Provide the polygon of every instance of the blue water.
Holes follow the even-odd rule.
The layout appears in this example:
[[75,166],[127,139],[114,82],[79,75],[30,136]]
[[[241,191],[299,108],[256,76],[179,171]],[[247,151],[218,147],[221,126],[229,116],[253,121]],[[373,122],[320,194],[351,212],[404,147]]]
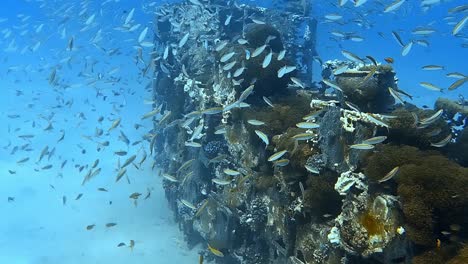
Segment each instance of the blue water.
[[[383,13],[384,6],[377,2],[387,5],[394,1],[369,1],[358,8],[353,7],[350,0],[343,8],[337,8],[332,5],[339,1],[323,1],[319,9],[315,9],[314,15],[321,18],[323,23],[325,14],[337,13],[343,16],[342,22],[347,22],[342,25],[335,23],[327,23],[319,24],[318,44],[317,48],[322,60],[340,59],[346,60],[341,54],[341,50],[348,50],[361,57],[370,55],[385,64],[384,58],[391,57],[395,60],[393,66],[399,80],[398,84],[399,88],[415,96],[413,103],[419,106],[426,105],[433,107],[434,101],[440,96],[456,99],[460,93],[467,98],[468,94],[466,85],[454,91],[446,91],[442,94],[438,92],[429,90],[419,85],[420,82],[428,82],[445,89],[457,79],[447,78],[445,74],[451,72],[460,72],[466,75],[468,68],[466,62],[468,55],[468,48],[462,48],[462,43],[467,43],[467,27],[462,31],[460,36],[456,37],[451,34],[454,25],[449,25],[448,22],[459,22],[467,13],[448,14],[448,9],[461,5],[466,5],[466,1],[458,0],[452,1],[443,1],[424,12],[420,6],[420,1],[406,1],[397,11],[390,13]],[[430,44],[429,48],[414,44],[408,56],[401,56],[402,49],[392,36],[391,31],[397,31],[405,43],[411,40],[426,39]],[[354,32],[365,39],[361,42],[354,42],[350,40],[338,41],[329,40],[332,36],[329,32],[334,30],[345,32]],[[419,37],[410,32],[417,27],[431,27],[437,31],[427,37]],[[423,71],[420,67],[431,64],[440,65],[446,68],[442,71]],[[354,22],[355,19],[362,19],[370,25],[367,27],[361,27]],[[454,16],[449,20],[444,20],[444,17]],[[384,37],[379,36],[379,32],[383,33]]]
[[[167,206],[157,170],[152,169],[152,160],[149,156],[138,171],[133,165],[128,168],[129,185],[125,177],[115,184],[118,157],[112,152],[122,149],[137,155],[137,161],[141,160],[144,150],[149,155],[148,142],[128,147],[118,139],[121,129],[133,143],[151,131],[152,125],[148,120],[140,121],[141,115],[152,110],[151,105],[143,104],[144,99],[151,99],[151,93],[144,87],[152,80],[150,75],[142,76],[143,64],[135,64],[137,37],[147,25],[151,30],[155,6],[170,1],[106,1],[65,1],[3,0],[0,12],[0,120],[0,230],[0,263],[187,263],[197,263],[197,249],[187,248]],[[421,87],[419,82],[430,82],[446,89],[455,79],[444,76],[449,72],[467,73],[468,50],[461,45],[467,42],[467,27],[456,38],[450,34],[453,27],[446,22],[459,22],[467,13],[454,14],[452,20],[444,20],[448,10],[467,1],[443,1],[424,13],[419,6],[419,1],[408,1],[396,12],[384,14],[382,5],[375,1],[370,1],[357,9],[349,2],[342,9],[335,6],[336,1],[324,1],[315,5],[312,15],[319,19],[317,49],[321,60],[343,59],[341,50],[348,50],[362,57],[370,55],[382,62],[385,57],[393,57],[400,88],[414,95],[414,104],[432,106],[438,95],[455,99],[461,94],[468,99],[467,85],[454,91],[437,92]],[[398,31],[405,42],[416,38],[410,33],[416,26],[430,26],[437,31],[425,39],[431,44],[427,48],[415,44],[408,56],[401,56],[401,48],[391,36],[391,31]],[[78,172],[75,164],[90,166],[98,158],[102,172],[82,187],[81,183],[88,169]],[[116,31],[132,8],[136,8],[132,25],[140,23],[140,27],[133,32]],[[330,39],[332,30],[353,32],[365,39],[361,42]],[[331,12],[343,15],[342,24],[325,22],[323,17]],[[53,68],[57,69],[58,82],[69,87],[53,87],[47,82]],[[41,151],[46,145],[55,149],[55,155],[37,162]],[[420,67],[429,64],[444,65],[444,71],[422,71]],[[90,141],[82,136],[93,136],[97,127],[103,129],[105,134]],[[134,192],[143,193],[136,207],[128,196]],[[120,127],[106,133],[113,121],[120,116],[122,120]],[[93,14],[97,15],[88,30],[83,30],[86,19]],[[110,146],[97,152],[97,142],[110,141]],[[128,245],[130,240],[136,241],[133,250],[127,247],[116,247],[121,241]],[[48,124],[46,118],[52,114],[53,131],[44,131]],[[93,46],[90,42],[101,29],[102,39]],[[360,17],[370,26],[361,27],[352,21]],[[73,51],[66,50],[70,36],[74,37]],[[25,149],[11,154],[13,147],[27,145]],[[16,161],[29,156],[29,161],[19,166]],[[32,134],[35,138],[23,140],[18,135]],[[147,60],[150,49],[144,47],[143,58]],[[315,70],[314,79],[320,82],[320,70]],[[143,200],[148,188],[152,191],[150,199]],[[105,223],[114,222],[118,225],[107,229]],[[111,49],[118,49],[117,55],[107,54]],[[65,140],[56,143],[64,130]],[[49,164],[54,166],[48,170],[40,169]],[[101,124],[96,121],[102,115],[105,119]],[[144,126],[138,129],[134,129],[135,122]],[[67,163],[62,170],[59,166],[65,159]],[[75,202],[78,193],[83,193],[83,197]],[[269,1],[256,2],[267,7]],[[86,230],[86,226],[96,224],[92,230]],[[85,5],[88,10],[78,18]],[[14,201],[7,202],[7,197],[14,197]],[[105,187],[109,192],[96,191]],[[64,206],[62,196],[68,197]],[[66,27],[65,38],[60,36]],[[20,115],[13,119],[7,115]],[[149,33],[145,39],[152,41]],[[103,95],[96,98],[97,91]],[[393,1],[378,1],[388,4]],[[66,107],[65,102],[74,102]]]
[[[0,23],[0,30],[11,30],[11,36],[5,37],[4,31],[0,35],[0,85],[2,92],[0,99],[0,118],[2,125],[0,131],[0,212],[0,263],[21,264],[88,263],[192,263],[198,259],[197,248],[189,250],[184,242],[165,200],[160,178],[152,168],[152,158],[148,158],[138,171],[134,166],[128,167],[129,185],[125,177],[115,184],[118,157],[112,153],[118,150],[128,150],[128,156],[119,158],[121,163],[130,155],[137,154],[137,162],[142,158],[144,150],[149,155],[147,142],[129,147],[118,139],[121,129],[132,143],[140,139],[151,130],[153,124],[148,120],[140,121],[141,115],[152,110],[151,106],[143,103],[144,99],[151,99],[151,93],[144,88],[151,80],[151,76],[141,77],[142,64],[135,65],[134,58],[137,53],[133,47],[140,32],[146,25],[151,27],[152,15],[141,10],[141,5],[131,1],[113,1],[101,7],[101,1],[89,1],[87,16],[96,13],[96,18],[89,30],[80,32],[86,19],[76,17],[82,1],[44,1],[44,7],[39,7],[42,1],[8,1],[0,8],[0,17],[9,19]],[[135,7],[134,23],[142,23],[141,29],[125,34],[112,28],[122,25],[128,11]],[[81,184],[88,169],[79,172],[75,164],[90,166],[97,158],[102,172],[83,186]],[[97,45],[107,50],[118,48],[119,54],[110,56],[89,42],[100,29],[104,38]],[[53,87],[48,83],[49,75],[55,66],[60,84],[69,85],[69,88]],[[58,10],[63,6],[73,6],[69,21],[62,25],[57,24],[64,17]],[[56,154],[37,163],[41,151],[47,144]],[[120,127],[106,134],[113,120],[119,117],[123,120]],[[143,193],[136,207],[128,196],[135,192]],[[11,156],[12,147],[30,144],[31,151],[19,150]],[[44,131],[49,122],[43,118],[52,114],[53,131]],[[110,141],[111,145],[98,152],[96,142],[101,142]],[[131,239],[136,242],[132,251],[129,247],[116,247],[121,241],[129,245]],[[70,36],[74,36],[74,47],[72,51],[66,51]],[[17,136],[31,133],[35,137],[26,141]],[[96,128],[104,129],[104,136],[94,137]],[[16,161],[29,156],[29,161],[22,165],[17,165]],[[38,41],[42,42],[35,52],[30,50]],[[66,28],[66,37],[62,40],[61,33],[64,24]],[[58,143],[62,130],[66,132],[64,140]],[[106,228],[105,223],[117,223],[115,227]],[[13,39],[14,49],[5,51]],[[105,83],[115,78],[121,78],[117,83]],[[135,122],[144,126],[137,130],[133,127]],[[97,90],[108,98],[96,97]],[[101,125],[97,122],[100,115],[105,118]],[[31,16],[26,22],[19,21],[24,16]],[[36,33],[36,28],[43,23],[42,31]],[[49,164],[54,166],[48,170],[40,169]],[[83,194],[80,200],[74,201],[79,192]],[[106,74],[117,67],[118,71],[111,75]],[[7,115],[20,115],[15,119],[9,119]],[[143,201],[150,188],[151,197]],[[93,141],[87,140],[82,136],[93,136]],[[72,107],[64,106],[65,102],[73,102]],[[14,202],[8,202],[6,197],[14,197]],[[63,160],[67,160],[65,167],[60,169]],[[70,57],[70,63],[59,62]],[[101,76],[94,85],[87,85]],[[94,228],[88,231],[86,227],[93,224]],[[68,199],[63,206],[63,195]],[[108,192],[97,191],[104,187]],[[23,94],[15,96],[19,89]],[[29,30],[22,36],[22,30]],[[8,170],[16,171],[11,175]]]

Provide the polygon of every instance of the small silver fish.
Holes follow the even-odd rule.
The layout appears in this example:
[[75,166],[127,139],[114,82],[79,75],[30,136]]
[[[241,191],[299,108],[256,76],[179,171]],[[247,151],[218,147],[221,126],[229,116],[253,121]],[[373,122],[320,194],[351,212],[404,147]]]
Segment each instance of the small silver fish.
[[266,104],[270,106],[270,107],[274,107],[273,103],[266,97],[264,96],[262,97]]
[[421,86],[430,90],[441,92],[443,91],[443,89],[431,83],[425,82],[420,82],[420,84]]
[[179,182],[179,180],[178,180],[173,176],[166,173],[165,173],[161,176],[163,176],[163,178],[171,182]]
[[465,16],[464,18],[457,23],[454,27],[452,31],[452,35],[455,36],[464,28],[468,21],[468,16]]
[[450,133],[447,137],[438,142],[434,143],[431,142],[431,146],[441,148],[441,147],[445,147],[451,140],[452,139],[452,135]]
[[243,74],[243,72],[244,72],[246,68],[244,64],[244,62],[240,68],[239,68],[233,73],[233,77],[236,78]]
[[226,71],[228,71],[232,69],[237,62],[238,61],[233,61],[223,66],[223,70]]
[[396,10],[407,0],[397,0],[393,2],[386,7],[385,6],[384,13],[386,13],[391,12]]
[[257,135],[266,145],[267,147],[269,144],[269,140],[267,135],[263,132],[259,130],[255,130],[255,132]]
[[363,63],[363,60],[353,53],[350,52],[345,50],[342,50],[342,55],[351,61],[358,63]]
[[250,96],[253,92],[254,86],[253,84],[251,85],[244,90],[241,94],[238,100],[238,102],[241,102],[247,99],[249,95]]
[[264,21],[252,18],[250,19],[256,24],[262,25],[266,24]]
[[291,80],[294,84],[303,89],[305,89],[305,87],[304,83],[301,83],[303,82],[299,79],[295,77],[290,77]]
[[403,106],[405,103],[405,102],[400,96],[397,91],[396,91],[390,87],[388,87],[388,90],[391,95],[395,100],[396,101],[402,104]]
[[351,145],[350,148],[352,149],[365,150],[369,150],[374,148],[375,146],[371,144],[353,144],[355,145]]
[[274,161],[274,166],[283,167],[288,165],[290,161],[289,159],[282,159]]
[[279,61],[283,60],[286,54],[286,50],[283,50],[279,52],[277,59]]
[[297,141],[302,141],[311,139],[315,137],[315,134],[311,133],[299,133],[301,134],[297,134],[292,137],[292,139],[296,140]]
[[233,52],[228,53],[222,56],[220,60],[221,63],[222,61],[222,63],[226,62],[232,58],[232,57],[237,53],[233,51]]
[[236,41],[241,45],[245,45],[249,43],[248,41],[242,38],[240,38]]
[[188,32],[179,42],[178,47],[181,48],[186,44],[189,38],[190,34]]
[[322,81],[328,86],[340,91],[343,92],[343,91],[337,84],[332,82],[332,81],[324,79]]
[[314,174],[319,174],[320,172],[318,169],[310,165],[305,165],[306,170]]
[[215,47],[215,51],[219,52],[220,51],[224,49],[228,43],[227,41],[224,41],[220,43]]
[[281,78],[285,75],[292,72],[292,71],[296,70],[296,67],[294,66],[290,66],[286,65],[282,67],[278,70],[277,78]]
[[420,67],[424,70],[430,70],[428,71],[435,70],[442,70],[446,68],[444,66],[436,65],[426,65],[422,67]]
[[146,27],[140,34],[138,38],[138,42],[141,43],[142,43],[146,36],[148,31],[148,27]]
[[365,140],[360,143],[363,144],[368,144],[372,145],[381,143],[387,139],[387,137],[385,136],[376,136],[378,137],[373,137]]
[[380,183],[387,181],[394,177],[399,171],[399,166],[398,166],[394,168],[389,172],[382,178],[379,180],[377,181]]
[[185,146],[199,148],[202,146],[200,143],[191,141],[187,141],[183,144],[185,144]]
[[241,174],[241,173],[235,170],[229,169],[224,169],[223,172],[228,175],[233,176],[237,176]]
[[266,48],[268,46],[266,45],[267,44],[263,45],[254,50],[251,55],[252,58],[259,56]]
[[315,129],[320,127],[320,125],[316,123],[310,122],[300,122],[295,125],[299,128],[310,129]]
[[225,26],[228,26],[230,23],[232,18],[232,14],[230,15],[228,15],[224,23]]
[[412,47],[413,43],[412,41],[410,42],[403,47],[402,52],[402,56],[404,56],[408,55]]
[[263,122],[258,120],[252,119],[250,119],[246,121],[248,122],[248,123],[255,126],[260,126],[266,124]]
[[275,161],[279,159],[285,154],[287,153],[287,150],[284,150],[277,152],[271,155],[268,159],[268,161],[273,162],[271,161]]
[[194,205],[188,201],[184,199],[182,199],[180,200],[182,204],[189,208],[193,210],[196,210],[197,209],[195,205]]
[[212,182],[218,185],[225,186],[223,185],[228,185],[232,183],[232,180],[227,180],[215,178],[211,180],[213,181]]
[[262,64],[262,68],[267,68],[271,62],[273,54],[273,53],[271,50],[270,53],[267,54],[264,59]]

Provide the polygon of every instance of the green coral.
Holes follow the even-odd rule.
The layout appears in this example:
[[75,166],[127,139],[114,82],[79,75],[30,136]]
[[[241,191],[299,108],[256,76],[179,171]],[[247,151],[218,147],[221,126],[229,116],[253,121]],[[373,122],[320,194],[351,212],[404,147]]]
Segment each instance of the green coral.
[[[377,66],[376,72],[383,75],[387,74],[391,74],[394,76],[395,72],[394,74],[393,68],[391,65],[387,64],[382,64]],[[370,71],[376,68],[375,67],[374,65],[366,65],[358,69],[361,71]]]
[[332,172],[326,172],[318,176],[309,176],[306,182],[306,187],[304,197],[304,210],[309,213],[318,216],[322,216],[326,214],[337,215],[339,214],[341,209],[342,203],[342,199],[339,194],[335,191],[334,186],[336,179],[337,175]]
[[[254,107],[240,111],[236,111],[233,115],[233,120],[239,120],[245,123],[247,129],[252,140],[252,145],[257,146],[264,147],[265,145],[255,133],[255,130],[260,130],[269,136],[270,142],[267,154],[270,155],[277,151],[285,150],[289,152],[284,156],[290,160],[289,168],[293,168],[303,174],[305,170],[304,166],[308,158],[316,152],[308,142],[302,141],[296,143],[292,137],[297,134],[306,132],[305,130],[296,127],[296,123],[303,122],[302,118],[310,112],[310,98],[303,96],[291,96],[293,95],[282,98],[277,98],[274,102],[275,107],[271,107],[266,105],[262,107]],[[266,123],[262,126],[252,126],[246,122],[251,119],[255,119]],[[270,168],[265,171],[271,170],[271,163],[267,163]],[[296,174],[296,172],[291,172],[291,174]]]
[[257,191],[264,192],[265,192],[271,188],[276,187],[278,183],[278,180],[272,175],[258,175],[255,179],[254,187],[255,187]]
[[422,151],[410,146],[385,145],[367,159],[364,171],[371,180],[376,181],[381,178],[395,166],[400,166],[399,173],[394,178],[398,185],[396,191],[401,199],[408,237],[416,244],[424,246],[433,247],[438,235],[437,230],[449,230],[450,224],[468,225],[468,220],[465,213],[468,209],[468,169],[461,166],[435,151]]
[[[246,122],[250,119],[256,119],[266,123],[264,126],[260,127],[247,124],[249,130],[253,132],[256,128],[271,136],[283,134],[289,128],[294,127],[295,129],[297,123],[302,122],[302,118],[310,112],[310,98],[291,95],[281,98],[272,98],[273,104],[276,106],[272,108],[262,101],[263,106],[256,106],[239,111],[239,116],[236,117]],[[237,118],[233,116],[233,120]],[[256,90],[256,86],[254,92],[258,91]]]
[[445,264],[446,262],[442,256],[437,252],[433,250],[429,251],[427,251],[420,255],[416,256],[412,259],[412,263],[415,264]]
[[437,111],[431,110],[425,110],[414,108],[416,109],[411,110],[404,108],[398,108],[390,114],[397,117],[389,120],[390,129],[388,135],[388,140],[394,143],[415,146],[421,149],[425,149],[430,148],[431,142],[438,142],[446,137],[451,131],[449,126],[444,119],[440,118],[430,125],[424,128],[418,126],[412,113],[416,114],[419,120],[432,116]]
[[288,152],[287,156],[290,160],[290,167],[300,170],[301,173],[305,171],[304,167],[308,159],[313,155],[318,153],[318,148],[313,148],[309,142],[303,141],[295,141],[292,137],[297,134],[304,133],[304,129],[300,129],[295,127],[290,127],[292,128],[287,129],[285,133],[273,137],[272,141],[274,145],[276,150],[287,150]]
[[449,264],[464,264],[468,263],[468,246],[466,245],[465,245],[459,250],[458,255],[457,255],[448,262],[446,263]]

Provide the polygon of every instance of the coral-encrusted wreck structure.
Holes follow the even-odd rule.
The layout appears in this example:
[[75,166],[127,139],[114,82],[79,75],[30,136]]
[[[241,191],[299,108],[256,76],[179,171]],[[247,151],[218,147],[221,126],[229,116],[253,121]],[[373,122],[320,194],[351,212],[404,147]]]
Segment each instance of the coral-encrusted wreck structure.
[[155,118],[151,149],[163,180],[167,199],[189,245],[204,244],[207,248],[200,255],[217,263],[423,263],[429,258],[443,263],[451,259],[458,261],[467,255],[461,244],[467,237],[468,172],[458,161],[466,162],[466,155],[457,153],[457,149],[466,149],[466,133],[452,129],[451,117],[444,113],[444,103],[434,110],[421,110],[406,102],[409,95],[399,89],[391,66],[382,64],[332,61],[322,64],[324,83],[312,83],[316,22],[310,15],[310,1],[273,1],[278,7],[269,9],[220,0],[192,1],[162,6],[157,12],[155,24],[156,48],[152,54],[154,73],[154,98],[161,116]]

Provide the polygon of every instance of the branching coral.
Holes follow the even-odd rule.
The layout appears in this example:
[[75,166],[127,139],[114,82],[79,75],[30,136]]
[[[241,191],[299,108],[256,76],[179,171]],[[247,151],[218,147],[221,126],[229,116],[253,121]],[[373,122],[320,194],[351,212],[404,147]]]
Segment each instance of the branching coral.
[[386,120],[385,121],[386,116],[378,114],[360,112],[353,110],[341,109],[341,113],[342,115],[340,119],[343,125],[342,125],[345,130],[349,132],[354,132],[356,128],[356,122],[360,121],[366,123],[381,127],[389,127]]

